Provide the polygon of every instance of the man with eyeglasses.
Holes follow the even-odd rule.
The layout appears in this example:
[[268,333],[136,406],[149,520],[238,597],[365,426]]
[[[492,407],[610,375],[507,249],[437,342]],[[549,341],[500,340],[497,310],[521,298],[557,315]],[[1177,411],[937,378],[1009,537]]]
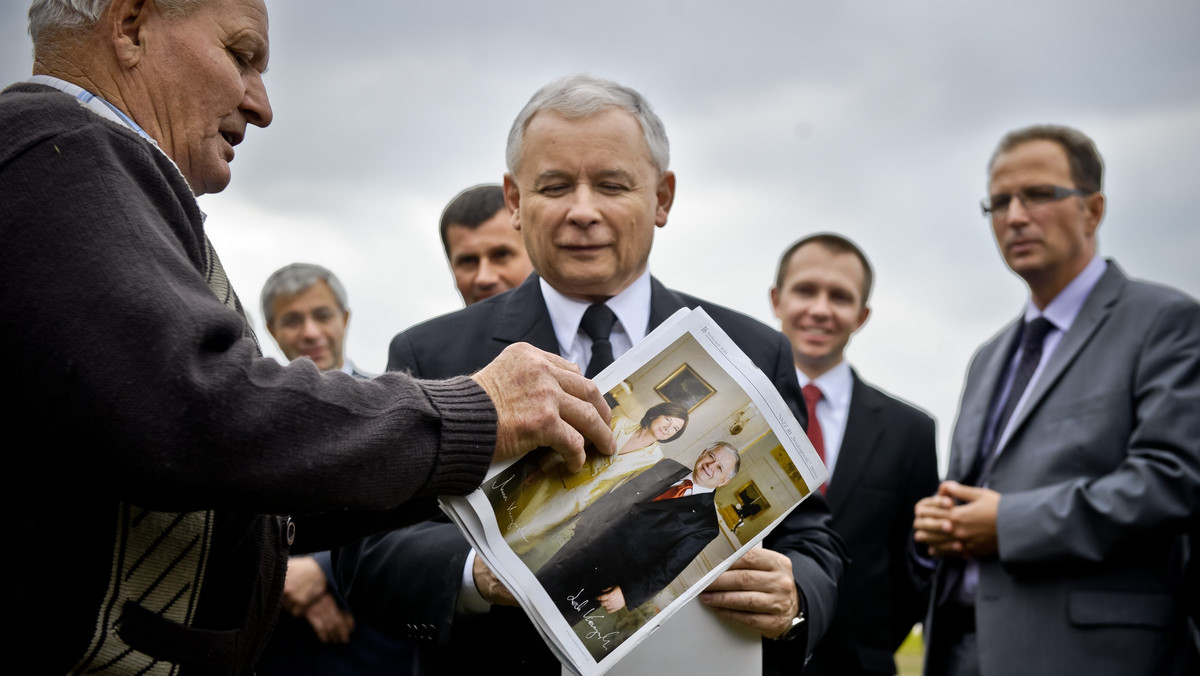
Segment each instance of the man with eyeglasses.
[[1005,261],[1027,283],[1031,295],[1021,316],[980,349],[969,368],[951,446],[948,480],[914,508],[915,557],[938,566],[927,632],[926,674],[1182,674],[1190,672],[1185,613],[1180,597],[1185,557],[1184,534],[1200,493],[1200,304],[1177,291],[1127,278],[1114,261],[1097,257],[1096,233],[1104,212],[1101,157],[1089,137],[1067,127],[1037,126],[1011,132],[1002,140],[990,162],[989,198],[982,204]]

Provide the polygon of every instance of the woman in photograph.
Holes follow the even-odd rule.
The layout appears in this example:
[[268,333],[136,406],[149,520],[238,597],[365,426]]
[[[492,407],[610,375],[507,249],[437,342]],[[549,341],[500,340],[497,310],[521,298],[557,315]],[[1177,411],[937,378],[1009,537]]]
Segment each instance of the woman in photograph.
[[686,429],[689,417],[687,409],[680,404],[666,402],[649,408],[639,421],[634,421],[619,412],[614,412],[611,427],[613,432],[615,453],[610,456],[590,454],[582,469],[574,474],[567,473],[557,452],[546,454],[543,459],[546,465],[538,467],[525,478],[525,487],[519,500],[520,510],[502,528],[506,542],[519,554],[527,552],[545,536],[569,520],[597,499],[663,458],[661,444],[674,441],[682,436]]

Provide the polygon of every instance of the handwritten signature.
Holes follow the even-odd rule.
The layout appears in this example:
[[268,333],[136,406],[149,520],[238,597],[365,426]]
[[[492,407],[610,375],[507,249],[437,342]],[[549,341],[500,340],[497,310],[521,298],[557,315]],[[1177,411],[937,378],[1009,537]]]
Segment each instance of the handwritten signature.
[[[515,501],[507,506],[505,511],[508,518],[508,523],[504,529],[506,534],[512,530],[515,525],[516,530],[520,535],[523,541],[529,542],[524,528],[516,525],[516,520],[514,512],[517,508],[517,504]],[[515,478],[515,474],[501,482],[493,482],[491,488],[500,492],[501,502],[505,502],[509,499],[505,490],[505,486]]]
[[614,631],[603,634],[594,621],[608,617],[598,609],[591,611],[585,610],[592,599],[579,599],[585,590],[581,589],[575,594],[568,596],[567,600],[573,609],[584,613],[583,618],[591,629],[584,638],[588,640],[597,640],[601,642],[601,646],[605,651],[609,650],[610,643],[619,636],[619,632]]

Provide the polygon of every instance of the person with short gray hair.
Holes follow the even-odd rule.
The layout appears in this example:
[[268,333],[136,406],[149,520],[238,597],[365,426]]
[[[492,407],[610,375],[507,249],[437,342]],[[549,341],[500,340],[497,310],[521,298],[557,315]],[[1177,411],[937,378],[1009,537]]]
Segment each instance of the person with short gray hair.
[[306,359],[283,365],[261,356],[255,335],[206,231],[196,196],[222,191],[231,180],[231,163],[250,126],[267,127],[274,116],[262,77],[269,60],[268,17],[263,1],[39,0],[30,7],[30,32],[34,42],[33,77],[0,91],[0,221],[7,259],[0,269],[0,295],[8,308],[0,340],[14,363],[5,381],[19,395],[0,415],[11,434],[3,504],[14,552],[0,558],[4,605],[22,616],[6,633],[5,669],[11,673],[172,674],[250,674],[278,613],[288,552],[322,550],[361,534],[420,518],[438,493],[466,494],[479,485],[490,463],[550,444],[574,467],[582,465],[585,438],[611,452],[608,410],[595,387],[564,359],[517,345],[470,376],[431,382],[393,373],[367,382],[339,373],[322,373]]
[[660,174],[669,170],[669,143],[663,123],[643,95],[633,89],[609,80],[584,74],[574,74],[554,80],[537,91],[517,116],[510,129],[506,150],[506,160],[509,173],[516,175],[522,156],[526,129],[534,116],[543,111],[554,111],[569,119],[585,118],[609,107],[616,107],[629,113],[638,123],[654,166]]
[[288,361],[303,357],[309,358],[323,371],[336,369],[361,377],[370,376],[357,370],[343,354],[350,313],[345,290],[339,279],[329,270],[321,266],[308,263],[294,263],[278,270],[269,277],[261,293],[261,304],[267,328]]
[[265,283],[261,293],[260,300],[265,324],[269,326],[277,316],[274,302],[277,297],[283,295],[294,295],[311,287],[319,281],[326,282],[340,312],[349,312],[348,296],[339,278],[328,269],[316,264],[297,262],[288,265],[274,272]]
[[[505,197],[513,225],[520,229],[536,274],[504,294],[398,333],[390,345],[388,368],[439,378],[472,372],[507,344],[521,340],[571,359],[586,374],[594,374],[634,346],[677,309],[702,307],[771,381],[800,421],[805,417],[789,347],[782,333],[742,314],[668,288],[648,271],[655,230],[666,226],[675,195],[675,174],[668,169],[666,133],[641,94],[615,83],[584,75],[558,79],[537,92],[516,118],[509,144],[510,172],[504,176]],[[419,644],[422,673],[476,673],[489,669],[495,655],[504,654],[510,668],[529,675],[559,674],[560,666],[525,615],[514,607],[514,598],[451,523],[423,523],[342,548],[335,566],[357,615],[387,623]],[[829,510],[820,495],[812,495],[791,512],[764,541],[764,547],[749,550],[700,597],[702,602],[762,635],[766,644],[789,642],[803,661],[820,639],[832,617],[845,562],[843,545],[831,529]],[[764,654],[765,675],[792,668],[793,659],[773,660]]]

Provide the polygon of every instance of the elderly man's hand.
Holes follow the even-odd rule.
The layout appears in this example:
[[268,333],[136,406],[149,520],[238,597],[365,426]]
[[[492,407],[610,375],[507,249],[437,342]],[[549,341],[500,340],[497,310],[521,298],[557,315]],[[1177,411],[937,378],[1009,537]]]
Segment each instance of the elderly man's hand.
[[585,439],[591,441],[597,451],[607,455],[613,453],[613,441],[609,424],[611,413],[602,395],[593,383],[582,375],[574,364],[558,356],[541,351],[527,344],[519,343],[508,347],[492,362],[472,377],[492,399],[498,413],[498,426],[495,459],[502,460],[516,457],[537,447],[550,447],[562,455],[569,469],[576,472],[583,466]]
[[764,548],[760,545],[750,550],[712,583],[700,596],[701,600],[722,616],[746,625],[768,638],[778,637],[790,628],[799,611],[799,600],[790,560],[787,556]]
[[473,562],[472,569],[473,577],[476,588],[484,599],[491,604],[513,606],[518,605],[513,595],[493,573],[480,556],[476,555]]
[[327,592],[328,584],[324,572],[312,556],[298,556],[288,560],[282,603],[285,609],[294,616],[299,617],[303,616],[310,605]]

